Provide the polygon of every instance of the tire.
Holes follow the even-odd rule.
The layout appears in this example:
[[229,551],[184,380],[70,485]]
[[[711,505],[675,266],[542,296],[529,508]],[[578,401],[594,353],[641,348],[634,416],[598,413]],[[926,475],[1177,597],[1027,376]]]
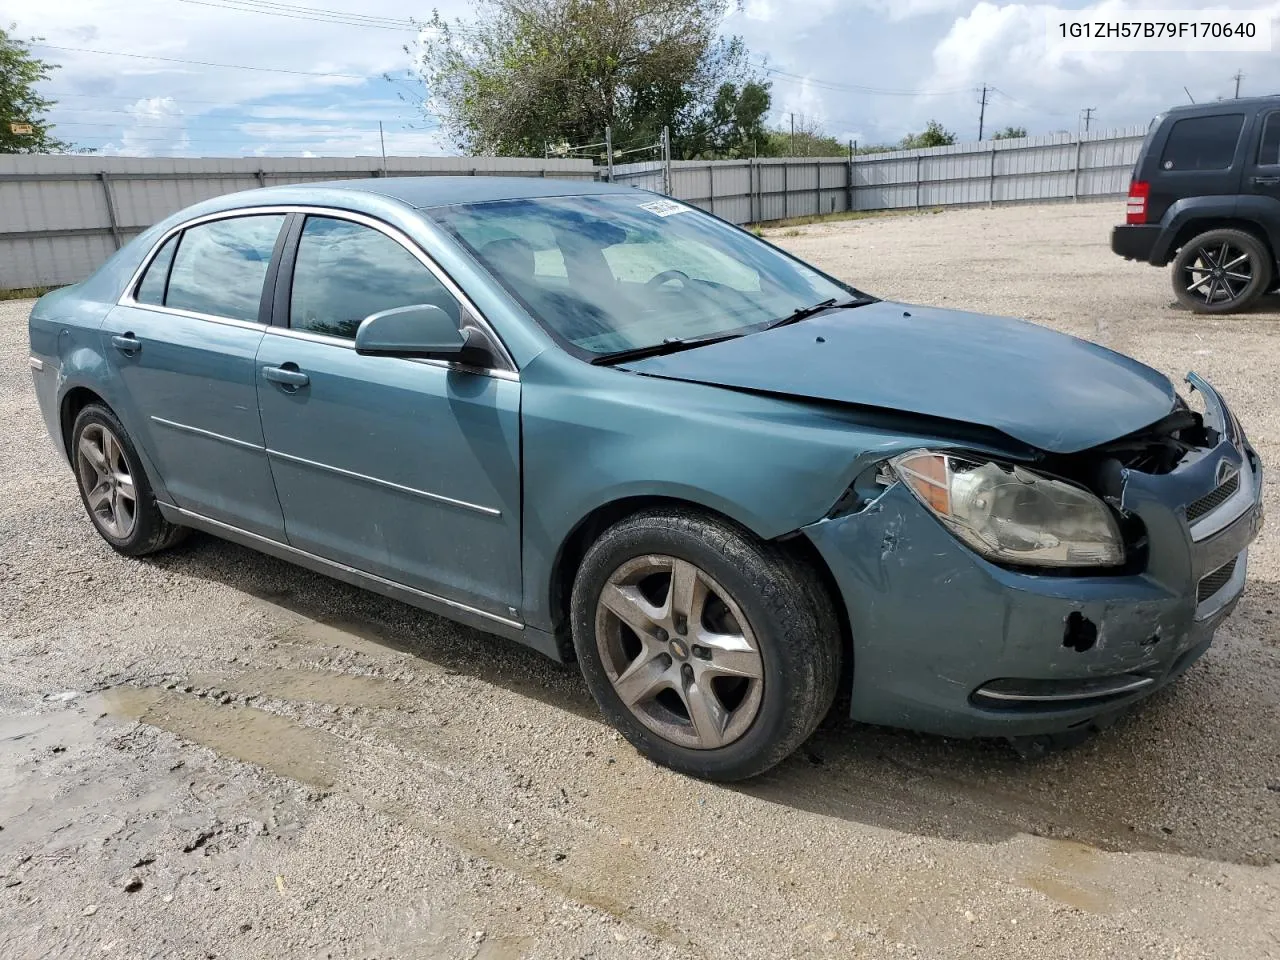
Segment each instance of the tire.
[[163,550],[179,542],[189,531],[185,528],[169,523],[159,511],[151,486],[130,438],[111,409],[99,404],[90,404],[81,410],[71,429],[70,458],[84,508],[99,534],[116,552],[129,556],[139,556]]
[[1238,312],[1247,308],[1271,287],[1274,268],[1273,259],[1264,244],[1251,234],[1237,229],[1215,229],[1198,235],[1184,245],[1174,260],[1172,279],[1175,295],[1182,304],[1197,313],[1216,314]]
[[[673,770],[713,781],[737,781],[762,773],[788,756],[810,735],[832,706],[840,674],[841,644],[839,623],[829,594],[809,565],[734,525],[683,508],[641,512],[609,528],[586,552],[572,589],[571,618],[575,650],[589,689],[608,720],[646,757]],[[686,600],[670,603],[673,582]]]

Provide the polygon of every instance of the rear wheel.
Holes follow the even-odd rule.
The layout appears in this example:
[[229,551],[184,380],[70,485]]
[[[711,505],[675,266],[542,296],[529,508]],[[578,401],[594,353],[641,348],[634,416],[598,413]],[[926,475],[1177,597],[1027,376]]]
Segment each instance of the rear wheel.
[[71,429],[71,457],[82,501],[96,529],[111,547],[122,554],[137,556],[161,550],[176,543],[187,533],[187,529],[169,523],[160,513],[148,481],[128,434],[110,409],[100,404],[90,404],[79,413]]
[[1251,234],[1236,229],[1219,229],[1205,232],[1189,241],[1178,253],[1173,266],[1173,285],[1177,299],[1196,313],[1227,313],[1244,310],[1270,287],[1273,273],[1272,259],[1265,246]]
[[575,649],[590,689],[606,716],[646,757],[680,771],[713,780],[738,780],[763,772],[785,758],[810,734],[832,705],[839,673],[840,643],[838,623],[830,599],[813,571],[797,559],[727,523],[684,510],[645,512],[620,522],[601,536],[585,555],[573,589],[572,616]]

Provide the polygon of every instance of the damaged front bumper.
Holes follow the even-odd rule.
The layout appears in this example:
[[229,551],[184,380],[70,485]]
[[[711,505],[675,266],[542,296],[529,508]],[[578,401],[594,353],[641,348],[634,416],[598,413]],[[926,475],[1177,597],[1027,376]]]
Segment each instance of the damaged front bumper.
[[1171,473],[1151,474],[1116,467],[1117,507],[1141,520],[1148,540],[1142,572],[1118,575],[1065,576],[1012,570],[987,562],[957,540],[899,482],[859,513],[820,521],[803,529],[831,569],[846,604],[853,642],[852,718],[953,736],[1025,736],[1069,730],[1126,706],[1175,679],[1203,653],[1244,590],[1248,547],[1262,524],[1262,466],[1229,410],[1210,386],[1192,375],[1189,379],[1205,400],[1204,422],[1218,442],[1187,454]]

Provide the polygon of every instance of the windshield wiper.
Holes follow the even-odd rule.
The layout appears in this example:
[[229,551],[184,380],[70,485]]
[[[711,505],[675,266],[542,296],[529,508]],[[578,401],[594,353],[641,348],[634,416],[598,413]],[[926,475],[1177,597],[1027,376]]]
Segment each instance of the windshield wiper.
[[815,304],[798,308],[790,314],[769,323],[763,329],[768,330],[792,324],[808,318],[827,309],[839,309],[864,305],[870,301],[865,299],[851,298],[841,301],[833,297]]
[[660,356],[736,338],[743,334],[735,332],[726,334],[692,339],[670,338],[658,343],[601,355],[590,359],[592,365],[606,365],[655,356]]

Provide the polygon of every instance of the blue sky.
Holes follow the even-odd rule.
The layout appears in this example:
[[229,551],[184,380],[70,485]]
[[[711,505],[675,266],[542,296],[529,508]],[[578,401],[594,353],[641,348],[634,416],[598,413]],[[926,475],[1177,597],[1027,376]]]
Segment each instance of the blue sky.
[[[415,8],[395,0],[8,0],[5,14],[21,36],[43,36],[42,58],[64,65],[44,89],[60,101],[54,116],[62,138],[109,153],[144,155],[377,155],[379,120],[383,124],[388,155],[418,155],[456,152],[420,109],[421,89],[412,79],[410,58],[401,48],[416,36],[402,25],[407,16],[429,17],[431,5]],[[892,142],[934,117],[967,140],[977,136],[978,89],[990,85],[986,131],[1017,124],[1036,134],[1076,129],[1081,108],[1094,106],[1094,130],[1144,123],[1164,107],[1186,100],[1185,84],[1198,101],[1234,93],[1233,74],[1242,70],[1244,94],[1280,92],[1280,60],[1275,53],[1067,53],[1047,49],[1044,34],[1049,6],[957,0],[747,0],[726,18],[724,30],[744,36],[754,59],[772,69],[775,123],[785,124],[792,111],[845,141]],[[1074,6],[1113,14],[1141,8],[1204,10],[1184,4],[1104,0]],[[357,14],[362,25],[297,15],[297,6]],[[451,0],[438,4],[445,16],[466,15],[472,4]],[[1236,5],[1280,15],[1280,3]],[[248,71],[174,60],[272,68]]]

